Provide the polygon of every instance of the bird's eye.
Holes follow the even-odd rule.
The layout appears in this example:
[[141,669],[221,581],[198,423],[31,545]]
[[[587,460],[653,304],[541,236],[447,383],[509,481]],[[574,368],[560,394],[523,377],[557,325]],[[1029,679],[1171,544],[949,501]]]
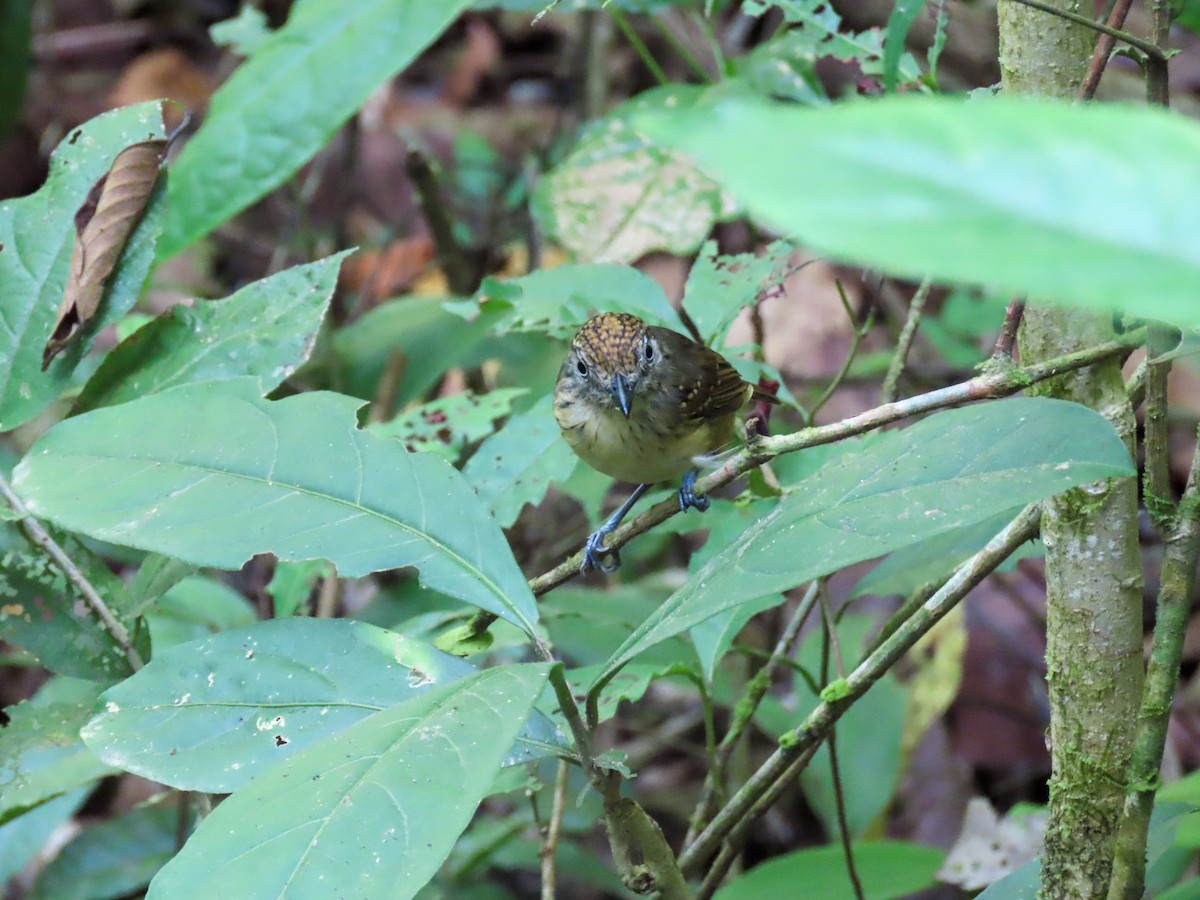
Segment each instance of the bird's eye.
[[576,366],[576,370],[580,376],[586,377],[588,373],[588,368],[586,364],[581,360],[577,360]]
[[648,361],[654,360],[655,352],[654,345],[648,341],[644,347],[644,358]]

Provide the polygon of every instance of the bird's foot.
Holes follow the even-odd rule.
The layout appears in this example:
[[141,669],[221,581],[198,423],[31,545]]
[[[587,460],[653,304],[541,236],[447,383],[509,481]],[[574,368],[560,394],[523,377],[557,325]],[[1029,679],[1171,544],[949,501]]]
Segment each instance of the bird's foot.
[[707,496],[697,496],[694,489],[697,474],[696,470],[691,470],[684,475],[678,493],[680,511],[685,512],[690,508],[695,508],[701,512],[709,508],[711,501]]
[[[590,569],[595,569],[607,574],[614,572],[621,566],[619,551],[605,546],[604,539],[614,530],[605,525],[590,534],[583,549],[583,558],[580,565],[580,573],[587,573]],[[605,562],[605,557],[612,558],[610,563]]]

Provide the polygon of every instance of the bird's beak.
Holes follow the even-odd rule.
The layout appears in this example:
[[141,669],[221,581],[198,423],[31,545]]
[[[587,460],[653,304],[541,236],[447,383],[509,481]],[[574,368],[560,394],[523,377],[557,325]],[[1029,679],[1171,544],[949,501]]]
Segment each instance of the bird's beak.
[[613,383],[612,392],[620,409],[625,417],[629,418],[632,406],[632,391],[624,375],[618,373],[614,378]]

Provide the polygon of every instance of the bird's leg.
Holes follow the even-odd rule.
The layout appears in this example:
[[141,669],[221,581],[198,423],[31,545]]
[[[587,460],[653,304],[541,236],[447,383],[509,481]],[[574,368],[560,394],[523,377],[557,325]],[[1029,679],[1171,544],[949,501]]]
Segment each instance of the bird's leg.
[[698,472],[695,468],[684,474],[678,493],[680,511],[685,513],[691,506],[702,512],[708,509],[711,501],[707,496],[696,496],[694,487]]
[[[604,545],[604,538],[615,530],[637,501],[650,488],[649,484],[640,484],[633,491],[629,497],[609,518],[601,527],[588,536],[583,552],[583,559],[580,566],[580,572],[585,573],[590,569],[597,569],[605,573],[611,573],[617,570],[621,564],[619,552]],[[605,564],[603,560],[607,556],[612,558],[611,564]]]

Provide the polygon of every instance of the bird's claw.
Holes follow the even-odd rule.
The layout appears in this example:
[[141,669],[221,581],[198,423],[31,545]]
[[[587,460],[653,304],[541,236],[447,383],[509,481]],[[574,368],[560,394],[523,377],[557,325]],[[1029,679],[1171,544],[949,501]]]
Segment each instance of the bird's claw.
[[[616,571],[622,565],[618,549],[610,549],[604,545],[604,539],[611,531],[603,527],[589,535],[583,550],[583,558],[580,565],[580,572],[584,574],[593,569],[609,574]],[[612,561],[608,565],[604,562],[605,557],[610,557]]]
[[702,513],[709,508],[711,501],[707,496],[697,496],[694,489],[697,473],[690,470],[683,478],[678,493],[680,511],[685,513],[690,508],[695,508]]

